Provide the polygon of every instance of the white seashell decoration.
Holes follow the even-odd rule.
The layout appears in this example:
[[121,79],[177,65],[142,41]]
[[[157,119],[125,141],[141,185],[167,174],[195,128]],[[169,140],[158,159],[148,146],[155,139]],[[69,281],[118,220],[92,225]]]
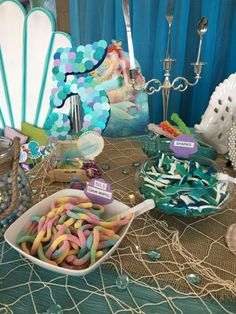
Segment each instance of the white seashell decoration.
[[201,133],[204,140],[215,148],[219,154],[223,154],[227,153],[228,149],[228,138],[230,129],[236,117],[236,73],[230,75],[228,79],[225,80],[217,86],[210,99],[209,104],[203,116],[199,125],[198,124],[194,125],[196,132]]
[[235,255],[236,255],[236,223],[234,224],[232,224],[228,229],[225,237],[226,243],[230,251]]
[[[59,47],[71,47],[71,39],[68,34],[60,32],[56,32],[56,27],[54,19],[50,12],[42,8],[36,8],[27,13],[23,6],[16,0],[0,1],[0,102],[0,128],[4,128],[7,126],[20,130],[21,128],[21,122],[26,122],[38,127],[42,127],[47,117],[49,110],[49,98],[51,94],[52,82],[52,78],[53,56]],[[69,98],[62,109],[68,113],[70,109]]]

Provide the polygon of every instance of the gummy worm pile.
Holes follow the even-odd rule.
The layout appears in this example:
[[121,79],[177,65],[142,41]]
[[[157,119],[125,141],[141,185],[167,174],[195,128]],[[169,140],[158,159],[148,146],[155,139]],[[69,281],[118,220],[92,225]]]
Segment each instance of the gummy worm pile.
[[17,239],[16,244],[20,246],[23,251],[44,261],[53,265],[71,269],[84,269],[95,263],[98,259],[105,255],[110,248],[117,242],[120,237],[118,232],[121,227],[129,223],[132,215],[128,215],[121,220],[118,214],[112,219],[103,220],[101,217],[104,212],[104,206],[97,204],[93,204],[90,200],[76,197],[62,197],[52,202],[50,211],[45,215],[34,215],[29,222],[27,222]]

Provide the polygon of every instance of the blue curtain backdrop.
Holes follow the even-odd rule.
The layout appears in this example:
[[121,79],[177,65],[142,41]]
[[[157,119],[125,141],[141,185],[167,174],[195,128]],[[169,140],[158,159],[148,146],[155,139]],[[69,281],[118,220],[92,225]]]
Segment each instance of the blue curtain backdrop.
[[[183,93],[172,91],[169,104],[169,114],[176,111],[190,127],[199,122],[208,104],[210,97],[216,86],[232,73],[236,72],[236,0],[176,0],[171,41],[171,57],[175,59],[171,75],[172,79],[180,75],[194,81],[193,67],[189,64],[196,61],[199,41],[199,37],[197,33],[197,24],[202,16],[207,16],[209,20],[208,30],[203,39],[203,47],[201,60],[207,62],[202,73],[202,78],[196,86],[190,87]],[[130,0],[130,8],[135,57],[140,63],[142,72],[146,79],[157,78],[163,81],[163,73],[161,60],[165,57],[167,38],[168,25],[165,18],[167,0]],[[103,38],[110,43],[112,39],[123,40],[123,49],[127,51],[127,40],[122,10],[122,0],[70,0],[71,34],[75,45],[90,43]],[[150,122],[160,122],[162,118],[162,98],[160,93],[149,96]]]

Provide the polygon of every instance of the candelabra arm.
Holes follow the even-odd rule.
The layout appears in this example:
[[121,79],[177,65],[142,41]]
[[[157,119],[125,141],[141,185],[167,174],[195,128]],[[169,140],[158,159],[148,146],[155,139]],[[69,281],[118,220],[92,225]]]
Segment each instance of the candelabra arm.
[[193,86],[197,84],[200,78],[201,77],[197,78],[195,76],[195,81],[192,83],[188,81],[189,80],[183,77],[177,77],[173,80],[172,85],[173,90],[177,90],[181,92],[184,92],[188,87],[189,86]]
[[160,91],[162,88],[163,87],[161,82],[157,79],[152,79],[147,82],[146,81],[144,92],[149,95],[151,95]]
[[156,92],[158,92],[161,90],[162,86],[161,82],[157,79],[152,79],[145,83],[139,84],[137,82],[137,78],[139,74],[139,69],[137,68],[133,69],[130,69],[129,72],[129,82],[134,90],[139,92],[142,91],[149,95],[151,95]]
[[205,63],[201,62],[198,62],[190,64],[194,66],[195,80],[193,83],[189,82],[188,79],[187,79],[183,77],[177,77],[173,80],[172,84],[172,88],[175,90],[179,90],[181,92],[185,91],[188,87],[189,86],[193,86],[197,84],[201,77],[201,75],[202,69]]

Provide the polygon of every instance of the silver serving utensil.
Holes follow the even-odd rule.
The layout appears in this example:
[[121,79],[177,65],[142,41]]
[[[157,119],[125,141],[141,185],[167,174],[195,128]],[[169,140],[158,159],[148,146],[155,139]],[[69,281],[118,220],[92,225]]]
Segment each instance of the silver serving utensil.
[[169,27],[168,32],[168,38],[166,54],[166,59],[169,59],[170,57],[170,44],[171,32],[173,17],[174,10],[175,4],[175,0],[169,0],[167,5],[166,18]]
[[130,69],[135,69],[135,64],[134,53],[132,37],[131,26],[130,19],[129,4],[129,0],[122,0],[122,5],[123,13],[125,21],[127,35],[128,47],[130,63]]
[[202,46],[202,38],[203,36],[206,32],[208,28],[208,18],[206,17],[202,17],[198,24],[197,31],[200,37],[198,53],[196,64],[199,64],[201,52]]

